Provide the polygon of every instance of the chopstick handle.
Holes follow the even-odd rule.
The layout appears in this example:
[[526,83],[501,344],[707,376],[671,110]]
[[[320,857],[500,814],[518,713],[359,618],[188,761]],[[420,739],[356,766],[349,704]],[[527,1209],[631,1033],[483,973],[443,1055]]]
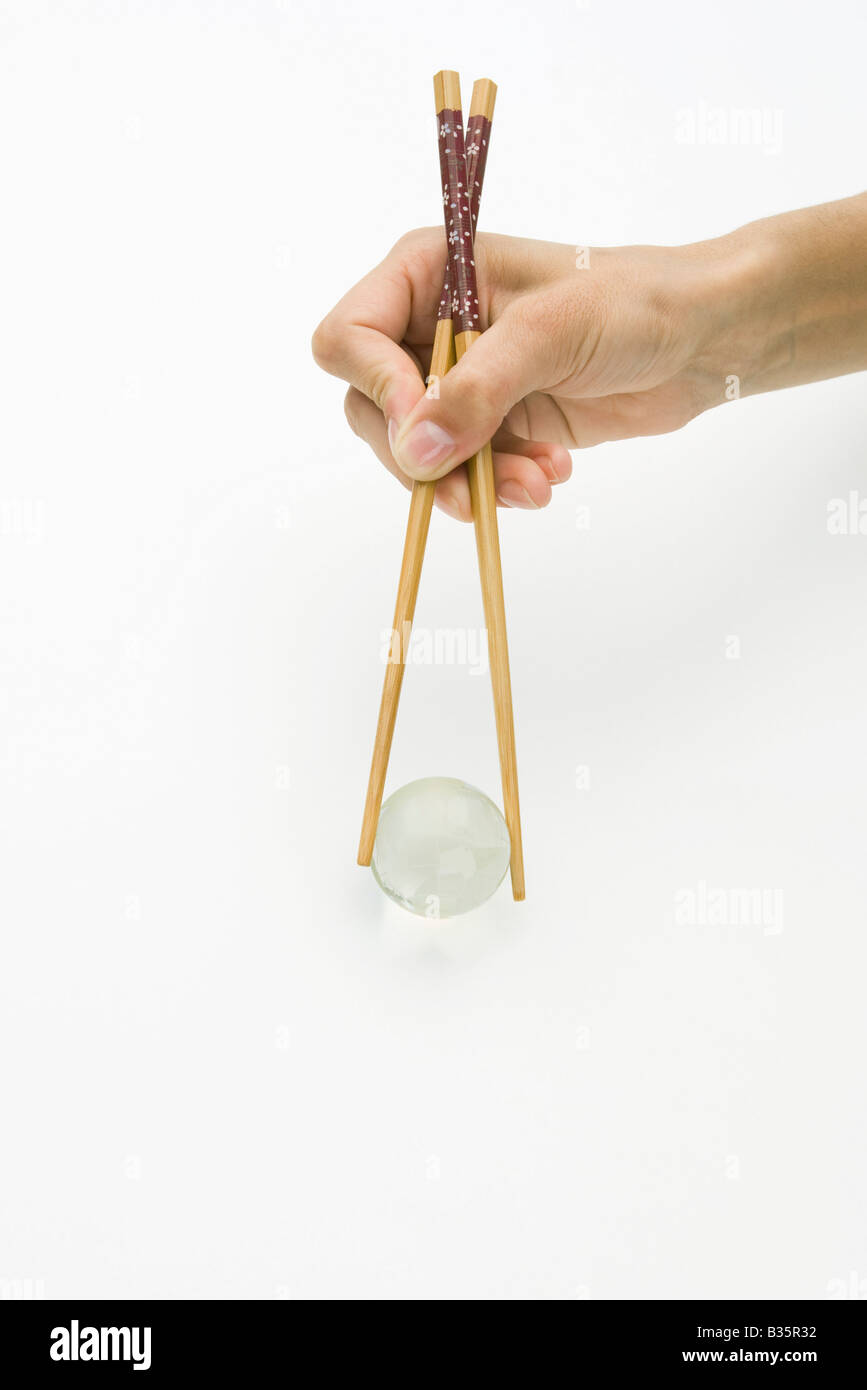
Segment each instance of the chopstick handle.
[[[478,219],[497,91],[497,85],[489,79],[477,79],[474,84],[462,145],[466,174],[466,187],[469,192],[469,211],[474,235]],[[449,160],[445,145],[450,123],[456,130],[461,123],[460,92],[456,73],[438,73],[433,80],[437,110],[440,163],[444,202],[447,209],[450,198]],[[438,317],[451,319],[456,306],[454,281],[451,263],[452,249],[449,243]],[[448,111],[448,102],[457,100],[457,109]],[[447,215],[446,235],[454,225]]]
[[[499,542],[492,449],[489,442],[467,463],[483,602],[488,638],[488,647],[505,816],[511,842],[510,867],[513,897],[517,902],[525,897],[524,869],[514,725],[501,560]],[[458,362],[479,335],[476,330],[456,334],[455,347]]]

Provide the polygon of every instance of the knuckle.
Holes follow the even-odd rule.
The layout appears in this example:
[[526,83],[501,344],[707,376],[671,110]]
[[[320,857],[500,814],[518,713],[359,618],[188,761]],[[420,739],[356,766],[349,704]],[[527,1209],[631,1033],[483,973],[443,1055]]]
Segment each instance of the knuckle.
[[344,411],[345,417],[350,428],[355,435],[360,436],[361,432],[360,427],[360,414],[358,393],[354,389],[350,389],[346,394],[344,401]]
[[335,362],[339,339],[339,332],[333,319],[332,315],[328,315],[320,323],[314,331],[311,342],[311,348],[314,360],[320,367],[327,371],[331,370]]
[[369,371],[368,377],[365,383],[365,392],[376,406],[385,413],[388,392],[391,382],[390,374],[383,366],[372,366]]
[[[400,236],[392,248],[393,252],[402,255],[409,255],[428,250],[434,243],[438,230],[430,227],[414,228]],[[442,229],[439,228],[439,239],[442,243]]]
[[427,227],[414,229],[406,233],[397,241],[388,258],[397,274],[418,288],[434,282],[439,289],[445,258],[445,242],[442,228]]

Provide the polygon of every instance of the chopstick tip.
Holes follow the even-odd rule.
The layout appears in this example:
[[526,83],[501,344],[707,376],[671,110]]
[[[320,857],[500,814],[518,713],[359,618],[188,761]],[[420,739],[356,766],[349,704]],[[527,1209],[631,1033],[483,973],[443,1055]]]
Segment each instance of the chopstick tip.
[[434,92],[437,113],[443,110],[461,110],[460,78],[458,73],[453,70],[441,70],[434,75]]
[[497,93],[497,84],[490,79],[479,79],[474,83],[469,116],[481,116],[492,121]]

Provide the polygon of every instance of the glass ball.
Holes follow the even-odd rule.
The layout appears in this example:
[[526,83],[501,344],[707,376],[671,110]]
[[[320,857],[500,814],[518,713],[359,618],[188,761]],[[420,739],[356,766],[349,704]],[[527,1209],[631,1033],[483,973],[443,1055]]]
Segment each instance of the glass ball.
[[393,793],[382,806],[372,860],[372,870],[378,884],[389,897],[412,913],[433,919],[456,916],[482,905],[496,890],[509,867],[510,841],[507,825],[498,807],[478,789],[455,778],[435,777],[416,780]]

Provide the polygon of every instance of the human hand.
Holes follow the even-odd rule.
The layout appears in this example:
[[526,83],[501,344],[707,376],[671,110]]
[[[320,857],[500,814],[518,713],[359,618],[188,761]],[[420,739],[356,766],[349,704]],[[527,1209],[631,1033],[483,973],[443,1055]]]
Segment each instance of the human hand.
[[[538,509],[550,500],[552,487],[571,475],[570,449],[677,429],[706,409],[729,398],[727,383],[736,379],[738,395],[860,369],[867,363],[863,242],[867,204],[863,196],[758,222],[725,237],[678,248],[638,247],[590,250],[585,260],[570,246],[482,234],[475,240],[481,319],[490,326],[431,394],[421,378],[430,361],[444,262],[442,230],[425,229],[410,233],[327,315],[314,334],[313,351],[320,366],[351,383],[344,405],[349,423],[400,480],[437,480],[437,505],[463,521],[471,518],[465,460],[492,439],[498,501],[503,505]],[[852,265],[841,306],[841,268]]]
[[684,260],[694,265],[695,257],[659,248],[590,251],[590,268],[577,268],[575,247],[481,234],[475,243],[482,317],[491,327],[438,385],[438,394],[426,392],[422,375],[430,361],[443,269],[443,233],[427,228],[405,236],[380,265],[343,298],[314,334],[314,354],[321,367],[351,382],[344,407],[351,426],[401,481],[439,479],[436,503],[464,521],[471,518],[465,460],[492,438],[498,500],[503,505],[538,509],[551,499],[551,487],[570,477],[569,448],[678,428],[703,408],[703,398],[688,364],[698,336],[677,308],[684,297]]

